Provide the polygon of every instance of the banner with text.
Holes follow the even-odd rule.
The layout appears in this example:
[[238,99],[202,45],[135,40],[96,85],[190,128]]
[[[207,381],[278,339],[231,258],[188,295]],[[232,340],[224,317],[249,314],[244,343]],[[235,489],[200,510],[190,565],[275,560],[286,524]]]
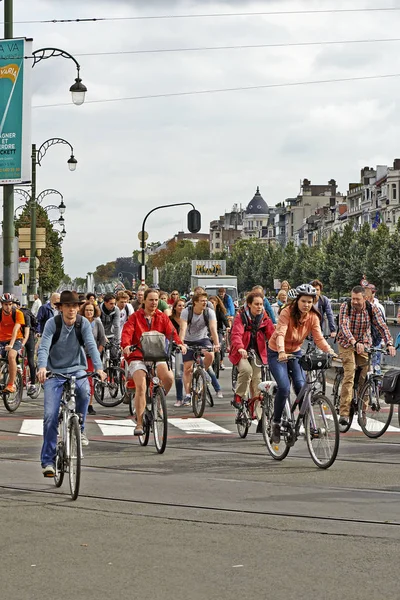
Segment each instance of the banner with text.
[[31,63],[24,57],[32,55],[32,42],[24,39],[11,39],[9,40],[0,40],[0,185],[15,183],[29,182],[31,178],[30,166],[31,162],[31,98],[30,79]]

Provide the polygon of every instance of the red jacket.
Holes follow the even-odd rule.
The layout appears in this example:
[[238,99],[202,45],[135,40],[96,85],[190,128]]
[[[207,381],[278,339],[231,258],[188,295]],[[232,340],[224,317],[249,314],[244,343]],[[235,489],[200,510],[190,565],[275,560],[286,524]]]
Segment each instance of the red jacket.
[[[168,340],[172,338],[176,344],[182,344],[175,328],[166,314],[157,309],[152,319],[152,323],[150,327],[146,319],[144,309],[141,308],[130,316],[123,328],[121,338],[121,347],[140,345],[140,339],[143,333],[149,331],[157,331],[164,334]],[[142,360],[143,356],[140,348],[136,348],[127,358],[128,362],[135,360]]]
[[[229,356],[231,363],[237,365],[242,357],[238,350],[242,348],[247,350],[251,339],[251,320],[246,326],[243,324],[242,315],[243,314],[247,317],[243,308],[237,314],[234,320],[231,333],[231,344]],[[266,343],[272,335],[275,329],[272,321],[264,309],[262,318],[256,334],[256,341],[259,355],[263,363],[267,364],[267,358]]]

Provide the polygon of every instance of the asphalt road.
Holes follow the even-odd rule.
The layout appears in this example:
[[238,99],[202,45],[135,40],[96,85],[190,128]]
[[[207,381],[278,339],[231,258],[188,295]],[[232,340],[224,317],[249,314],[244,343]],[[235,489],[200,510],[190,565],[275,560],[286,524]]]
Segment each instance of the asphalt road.
[[252,430],[244,441],[237,436],[230,400],[230,369],[220,375],[225,397],[205,413],[204,420],[193,420],[189,408],[173,408],[174,396],[168,398],[170,426],[166,454],[158,456],[152,443],[143,449],[132,435],[133,426],[124,405],[109,410],[96,405],[97,415],[88,418],[87,431],[91,444],[85,451],[80,497],[75,503],[70,500],[67,481],[59,490],[41,475],[40,463],[42,399],[25,401],[13,416],[0,407],[0,490],[2,557],[0,565],[1,598],[17,600],[127,599],[156,600],[256,598],[395,599],[400,598],[398,587],[398,547],[400,536],[400,428],[396,408],[391,430],[378,440],[369,440],[355,428],[342,436],[338,459],[328,471],[319,470],[310,459],[304,440],[300,440],[282,463],[273,461],[267,454],[261,435]]

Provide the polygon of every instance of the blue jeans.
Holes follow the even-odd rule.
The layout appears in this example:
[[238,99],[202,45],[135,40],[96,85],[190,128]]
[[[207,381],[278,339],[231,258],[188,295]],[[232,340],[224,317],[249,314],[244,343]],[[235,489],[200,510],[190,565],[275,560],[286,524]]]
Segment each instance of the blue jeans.
[[[304,373],[297,360],[290,360],[287,362],[278,362],[278,353],[268,348],[268,362],[270,370],[277,384],[277,390],[274,405],[274,422],[279,423],[281,419],[286,400],[290,397],[290,375],[294,387],[295,393],[298,394],[302,387],[305,381]],[[302,354],[302,350],[292,353],[299,358]]]
[[[41,453],[41,460],[42,468],[50,464],[54,466],[55,462],[57,438],[58,422],[59,411],[65,379],[55,377],[47,380],[44,384],[44,408],[43,443]],[[82,414],[83,420],[81,429],[83,431],[90,398],[90,389],[88,379],[84,378],[76,381],[76,412]],[[78,377],[86,374],[85,370],[80,370],[72,374]]]
[[208,370],[207,371],[208,375],[210,376],[212,385],[216,393],[220,392],[221,391],[221,387],[217,378],[211,366],[210,366]]

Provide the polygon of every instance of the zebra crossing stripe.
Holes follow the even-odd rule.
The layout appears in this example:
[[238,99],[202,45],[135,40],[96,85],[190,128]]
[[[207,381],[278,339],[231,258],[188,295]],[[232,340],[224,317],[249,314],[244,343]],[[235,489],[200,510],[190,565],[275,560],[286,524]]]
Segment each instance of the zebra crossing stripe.
[[104,436],[133,436],[136,423],[131,420],[101,420],[95,419],[95,422],[99,427]]
[[188,434],[199,434],[203,435],[214,434],[231,434],[232,432],[217,425],[206,419],[202,418],[185,418],[181,419],[177,418],[172,418],[167,421],[175,427],[186,432]]
[[43,436],[43,419],[24,419],[21,425],[18,435],[27,437],[32,436]]

